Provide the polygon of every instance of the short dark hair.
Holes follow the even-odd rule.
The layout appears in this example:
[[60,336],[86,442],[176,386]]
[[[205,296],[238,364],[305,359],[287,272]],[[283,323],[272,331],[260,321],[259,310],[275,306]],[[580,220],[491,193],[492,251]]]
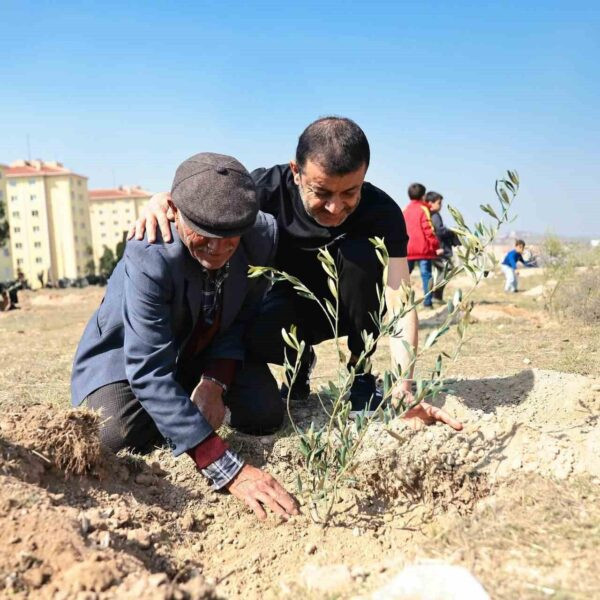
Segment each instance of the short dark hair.
[[330,175],[344,175],[355,171],[364,165],[368,168],[370,160],[370,150],[368,141],[362,129],[352,119],[334,116],[327,116],[314,121],[304,130],[299,139],[296,151],[296,162],[301,170],[309,159],[318,164]]
[[443,196],[440,194],[434,191],[429,191],[425,196],[425,201],[429,203],[433,203],[438,201],[439,200],[443,200]]
[[515,242],[515,247],[520,245],[521,246],[525,247],[526,245],[525,241],[521,239],[516,239]]
[[412,183],[408,188],[408,195],[411,200],[415,200],[420,199],[425,195],[426,189],[422,184],[418,183]]

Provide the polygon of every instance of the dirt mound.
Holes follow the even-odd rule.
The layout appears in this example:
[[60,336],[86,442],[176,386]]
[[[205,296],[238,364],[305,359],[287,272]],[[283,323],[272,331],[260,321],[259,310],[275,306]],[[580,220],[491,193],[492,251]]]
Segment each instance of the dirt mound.
[[29,450],[67,475],[79,475],[88,472],[100,462],[101,456],[98,432],[100,418],[97,413],[86,409],[74,409],[66,411],[58,411],[51,405],[38,404],[28,406],[21,410],[12,412],[4,416],[0,431],[4,436],[9,435],[12,442]]

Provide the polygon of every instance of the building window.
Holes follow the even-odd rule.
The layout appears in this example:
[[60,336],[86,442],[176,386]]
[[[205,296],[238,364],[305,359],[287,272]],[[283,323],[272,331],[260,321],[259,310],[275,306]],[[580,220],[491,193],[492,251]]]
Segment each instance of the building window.
[[22,258],[18,258],[16,261],[17,266],[19,266],[23,264],[23,260]]
[[38,198],[37,197],[36,195],[30,195],[30,201],[34,201]]
[[75,198],[75,194],[74,191],[71,191],[71,199],[74,199]]
[[35,185],[36,181],[36,179],[35,178],[31,178],[30,180],[29,178],[29,184],[31,185]]
[[35,248],[41,248],[41,242],[37,241],[39,242],[35,242],[34,245]]
[[101,214],[99,215],[103,214],[103,212],[100,208],[100,210],[98,210],[98,214]]
[[13,231],[15,234],[17,233],[20,233],[20,227],[15,227],[14,226]]
[[16,195],[12,195],[14,196],[11,196],[11,202],[17,202],[18,198]]
[[37,210],[33,210],[32,209],[31,214],[34,217],[38,217],[39,215],[39,211]]
[[75,242],[78,242],[79,240],[77,235],[75,235],[74,238]]
[[99,223],[101,225],[99,226],[104,226],[105,224],[105,222],[103,221]]
[[40,257],[36,257],[35,262],[39,264],[40,263],[42,263],[42,258]]
[[82,185],[82,183],[81,179],[78,179],[77,181],[77,185],[80,186]]
[[40,231],[40,227],[38,226],[33,226],[33,232],[37,232],[36,233]]
[[9,183],[10,186],[15,187],[16,185],[16,181],[14,180],[10,180]]
[[15,218],[19,218],[20,216],[20,215],[19,211],[13,211],[12,213],[12,217]]
[[14,244],[16,249],[21,249],[22,247],[22,243],[18,242]]
[[82,229],[85,229],[86,227],[85,223],[82,222],[80,225],[81,230]]
[[119,222],[117,221],[113,221],[113,225],[118,226]]
[[4,248],[3,251],[5,257],[9,257],[9,252],[8,248]]
[[105,238],[106,237],[106,233],[101,233],[101,238]]

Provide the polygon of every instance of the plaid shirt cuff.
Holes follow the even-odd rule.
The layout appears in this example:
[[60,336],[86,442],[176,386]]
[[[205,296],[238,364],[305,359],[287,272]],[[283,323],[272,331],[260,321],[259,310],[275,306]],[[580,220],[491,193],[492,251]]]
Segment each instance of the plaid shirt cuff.
[[213,489],[218,490],[228,484],[240,471],[244,464],[243,459],[236,453],[230,450],[226,450],[224,454],[206,467],[201,469],[202,474],[212,481]]

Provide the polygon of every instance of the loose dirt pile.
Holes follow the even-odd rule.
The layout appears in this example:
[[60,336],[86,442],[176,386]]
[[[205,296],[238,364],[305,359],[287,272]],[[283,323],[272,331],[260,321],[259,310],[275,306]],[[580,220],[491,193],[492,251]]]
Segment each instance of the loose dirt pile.
[[[340,496],[330,528],[313,525],[305,514],[284,525],[272,520],[262,525],[231,497],[211,491],[187,458],[175,460],[164,448],[143,459],[134,456],[104,457],[98,452],[95,415],[85,411],[57,411],[38,404],[0,417],[0,537],[7,542],[0,546],[0,593],[17,598],[211,598],[215,593],[223,597],[322,597],[328,593],[348,597],[382,585],[411,558],[424,555],[416,549],[429,547],[434,530],[454,531],[453,518],[470,523],[490,501],[499,502],[526,472],[564,477],[599,475],[597,416],[600,386],[590,378],[547,371],[528,370],[511,377],[482,380],[458,379],[451,384],[453,391],[438,402],[464,420],[465,430],[457,434],[442,426],[417,430],[398,422],[391,435],[378,425],[371,430],[354,483]],[[298,456],[294,440],[285,435],[256,438],[234,434],[230,441],[255,464],[263,464],[292,490]],[[301,418],[315,412],[317,400],[297,409]],[[70,462],[63,457],[67,448],[79,459]],[[440,555],[432,546],[427,555]]]

